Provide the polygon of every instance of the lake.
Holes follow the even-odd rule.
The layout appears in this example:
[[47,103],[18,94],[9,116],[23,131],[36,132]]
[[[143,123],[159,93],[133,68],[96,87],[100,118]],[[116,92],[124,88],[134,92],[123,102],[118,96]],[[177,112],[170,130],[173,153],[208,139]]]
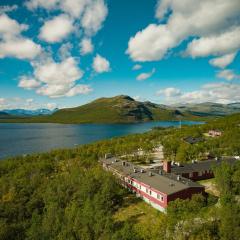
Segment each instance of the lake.
[[[12,156],[42,152],[45,152],[53,149],[74,147],[78,145],[90,143],[99,140],[135,133],[142,133],[147,131],[154,127],[161,126],[159,127],[179,126],[179,122],[173,121],[159,121],[155,122],[140,123],[128,124],[33,124],[25,123],[27,124],[18,123],[20,124],[4,123],[0,124],[0,159]],[[182,124],[185,125],[201,124],[201,122],[183,121]]]

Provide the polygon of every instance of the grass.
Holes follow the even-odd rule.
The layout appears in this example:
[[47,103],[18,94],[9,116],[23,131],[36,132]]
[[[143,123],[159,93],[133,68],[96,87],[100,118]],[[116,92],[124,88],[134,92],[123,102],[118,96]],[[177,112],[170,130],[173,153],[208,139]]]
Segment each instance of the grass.
[[130,194],[125,197],[123,207],[121,208],[115,213],[114,218],[116,222],[125,222],[129,220],[134,223],[134,230],[138,232],[143,238],[144,239],[151,239],[148,237],[152,236],[156,236],[158,234],[157,232],[158,226],[160,226],[164,220],[166,216],[165,214],[155,209],[151,206],[142,200],[143,199],[136,198],[136,196],[132,194]]
[[219,197],[220,194],[219,191],[216,186],[215,180],[213,177],[212,179],[202,180],[198,181],[198,183],[204,186],[205,186],[205,191],[208,193],[217,197]]

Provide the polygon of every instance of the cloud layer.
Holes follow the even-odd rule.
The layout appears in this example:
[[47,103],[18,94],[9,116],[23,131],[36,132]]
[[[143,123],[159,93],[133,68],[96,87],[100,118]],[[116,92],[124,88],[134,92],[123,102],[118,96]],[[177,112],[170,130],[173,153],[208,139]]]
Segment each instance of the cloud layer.
[[92,66],[95,72],[98,73],[109,72],[111,70],[109,61],[105,58],[101,56],[98,54],[97,54],[94,59],[93,62]]
[[40,45],[35,43],[31,39],[27,38],[22,35],[22,32],[27,30],[28,26],[24,24],[19,24],[16,20],[12,19],[4,13],[0,15],[0,58],[10,57],[14,57],[20,59],[32,59],[36,57],[41,53],[42,49]]
[[[80,81],[82,79],[84,71],[79,67],[79,59],[72,57],[72,48],[78,48],[82,56],[92,53],[94,49],[92,38],[102,27],[108,13],[108,9],[104,0],[26,0],[24,6],[29,10],[37,14],[39,9],[43,17],[39,18],[40,24],[37,38],[34,42],[26,33],[32,26],[21,24],[14,19],[9,17],[6,13],[17,9],[17,5],[0,7],[0,58],[4,58],[8,57],[28,60],[34,71],[19,76],[19,80],[18,87],[28,90],[33,90],[38,94],[52,98],[63,97],[71,97],[80,94],[89,94],[93,89],[87,84],[81,84]],[[110,65],[109,61],[97,54],[93,61],[93,70],[98,73],[106,72],[110,71]],[[71,36],[75,37],[73,42]]]
[[46,21],[40,30],[40,32],[39,37],[43,40],[50,43],[60,42],[68,36],[74,29],[73,25],[73,21],[67,16],[69,15],[62,14],[58,16],[57,16],[50,20]]
[[182,90],[175,88],[171,88],[161,89],[155,93],[157,94],[155,95],[161,96],[165,98],[165,102],[170,103],[176,104],[177,103],[191,103],[212,102],[223,103],[225,104],[233,102],[239,102],[240,100],[240,85],[238,84],[227,83],[223,82],[225,83],[216,83],[206,84],[202,86],[200,90],[185,92],[180,91]]
[[34,110],[43,108],[52,109],[52,110],[58,107],[58,105],[54,102],[44,102],[40,103],[31,98],[21,98],[15,97],[17,98],[0,98],[0,110],[11,109],[19,109]]
[[227,54],[234,54],[240,47],[240,21],[239,17],[240,7],[239,0],[233,0],[229,1],[221,0],[184,0],[180,1],[176,0],[159,0],[156,12],[156,17],[161,21],[166,19],[166,23],[155,24],[151,24],[139,32],[129,40],[127,52],[134,61],[142,61],[140,62],[161,60],[171,49],[176,47],[191,36],[193,39],[189,44],[186,51],[187,54],[193,57],[199,57],[211,55],[216,56],[221,56]]
[[68,57],[60,62],[56,62],[51,59],[44,63],[40,62],[33,63],[34,71],[33,77],[29,78],[26,76],[22,76],[20,80],[19,86],[27,89],[31,89],[35,88],[37,93],[41,95],[47,96],[53,98],[62,97],[67,96],[65,97],[70,97],[74,96],[78,94],[88,94],[93,90],[87,85],[83,85],[76,82],[81,79],[83,75],[83,71],[78,67],[78,63],[73,57]]
[[155,69],[151,69],[153,70],[150,72],[142,73],[137,76],[136,80],[141,81],[143,81],[151,77],[153,77],[151,76],[155,73]]

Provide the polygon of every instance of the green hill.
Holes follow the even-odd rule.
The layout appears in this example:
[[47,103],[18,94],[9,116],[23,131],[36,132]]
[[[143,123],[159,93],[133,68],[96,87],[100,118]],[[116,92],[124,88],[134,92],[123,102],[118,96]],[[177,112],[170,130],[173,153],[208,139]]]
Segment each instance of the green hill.
[[240,103],[223,104],[208,102],[204,102],[206,103],[190,104],[181,105],[173,106],[182,112],[187,113],[198,116],[224,116],[240,112]]
[[10,116],[2,118],[0,118],[0,122],[22,122],[45,123],[118,123],[127,123],[142,122],[164,120],[177,120],[181,119],[190,120],[205,120],[211,117],[217,117],[240,111],[237,105],[226,105],[210,103],[206,103],[195,105],[169,106],[147,102],[143,102],[137,101],[130,97],[124,95],[120,95],[109,98],[100,98],[89,103],[78,107],[72,108],[61,109],[50,115],[45,116],[19,117]]
[[54,122],[58,122],[83,123],[120,123],[139,122],[143,122],[157,120],[173,120],[177,118],[182,113],[176,111],[165,108],[153,103],[136,101],[128,96],[121,95],[111,98],[101,98],[94,101],[88,104],[78,107],[74,108],[62,109],[49,116],[48,119]]

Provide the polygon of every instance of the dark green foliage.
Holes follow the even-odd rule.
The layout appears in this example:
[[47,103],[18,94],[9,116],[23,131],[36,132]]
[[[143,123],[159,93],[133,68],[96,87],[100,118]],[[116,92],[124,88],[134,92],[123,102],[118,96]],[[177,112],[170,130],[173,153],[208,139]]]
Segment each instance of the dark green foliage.
[[[240,132],[240,118],[238,114],[221,120],[213,121],[205,125],[184,127],[180,129],[171,128],[167,129],[156,129],[147,133],[131,135],[82,146],[74,149],[56,150],[49,153],[31,155],[23,157],[17,157],[0,162],[0,239],[6,240],[35,239],[43,240],[54,239],[63,240],[67,239],[100,240],[116,239],[125,240],[157,239],[216,240],[239,239],[240,229],[240,210],[239,206],[240,184],[240,162],[234,166],[224,165],[215,170],[216,181],[220,194],[220,200],[216,205],[216,197],[208,196],[207,198],[197,195],[190,200],[177,200],[169,205],[167,216],[162,216],[163,221],[152,232],[153,236],[142,237],[134,227],[138,219],[132,219],[126,222],[118,222],[114,220],[114,213],[121,207],[126,191],[120,187],[112,175],[102,170],[97,161],[99,157],[103,157],[105,153],[111,153],[115,155],[122,155],[134,152],[141,147],[148,154],[152,148],[160,144],[164,144],[164,153],[166,158],[182,161],[189,161],[195,158],[203,158],[205,152],[210,152],[216,155],[238,155],[240,150],[239,142]],[[203,137],[203,133],[216,128],[224,132],[220,138],[207,138],[202,142],[192,145],[186,143],[181,140],[186,136]]]

